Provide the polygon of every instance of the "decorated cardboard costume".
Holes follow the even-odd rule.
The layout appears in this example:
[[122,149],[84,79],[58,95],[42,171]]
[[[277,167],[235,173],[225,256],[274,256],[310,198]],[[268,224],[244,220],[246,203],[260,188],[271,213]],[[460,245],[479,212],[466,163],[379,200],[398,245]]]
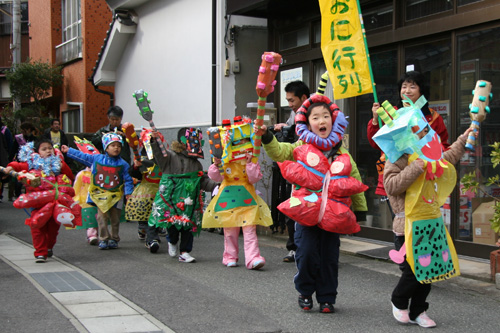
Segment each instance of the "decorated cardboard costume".
[[[404,254],[416,278],[421,283],[430,283],[460,275],[457,255],[451,238],[442,219],[440,208],[452,191],[456,183],[456,173],[453,163],[457,162],[464,151],[464,143],[460,138],[444,153],[439,136],[429,125],[419,108],[427,102],[423,96],[415,103],[401,109],[397,111],[386,101],[378,112],[385,124],[373,138],[388,158],[384,175],[384,184],[395,213],[394,228],[396,235],[401,234],[402,224],[404,223],[405,244],[400,252],[392,251],[391,258],[399,263],[404,262]],[[410,163],[418,158],[424,160],[424,172]],[[429,131],[420,140],[417,134],[425,129]],[[403,199],[394,193],[403,194]],[[396,177],[405,178],[404,181]]]
[[[102,212],[106,212],[120,201],[124,193],[129,196],[133,191],[133,182],[131,177],[128,172],[130,166],[120,156],[116,157],[111,157],[106,153],[102,154],[84,153],[70,147],[67,156],[91,168],[91,183],[88,190],[90,194],[86,202],[95,204]],[[102,137],[104,152],[110,143],[114,142],[118,142],[122,143],[122,139],[118,134],[108,133]]]
[[213,180],[222,181],[220,188],[217,194],[212,200],[206,210],[203,219],[203,228],[238,227],[249,225],[259,225],[268,226],[272,225],[272,218],[268,206],[257,194],[253,185],[256,181],[249,182],[249,168],[261,168],[254,157],[251,164],[246,164],[247,153],[252,153],[254,148],[252,141],[252,130],[249,117],[242,121],[241,117],[236,117],[235,124],[231,125],[229,120],[223,121],[223,126],[219,128],[223,149],[223,153],[221,158],[222,162],[223,175]]
[[52,249],[56,242],[59,228],[62,223],[65,226],[73,228],[77,225],[81,225],[81,207],[73,201],[72,197],[74,193],[71,183],[73,179],[73,175],[70,169],[60,156],[54,155],[44,158],[34,151],[32,141],[21,147],[18,157],[19,162],[12,162],[8,165],[17,171],[29,170],[30,173],[41,179],[41,185],[37,187],[26,185],[26,194],[22,194],[14,203],[14,207],[19,208],[32,208],[31,216],[25,220],[25,224],[30,226],[35,249],[34,253],[35,257],[42,256],[46,258],[48,254],[48,250]]
[[150,144],[151,136],[151,129],[143,129],[140,136],[139,146],[146,151],[147,156],[141,156],[140,159],[142,166],[137,170],[140,174],[141,181],[135,188],[132,194],[127,201],[125,212],[126,219],[129,221],[144,222],[147,226],[147,222],[149,219],[154,199],[159,188],[159,185],[162,174],[158,166],[154,162],[153,156]]
[[151,214],[148,222],[149,226],[154,226],[167,229],[170,244],[176,245],[180,239],[179,250],[181,255],[178,261],[192,262],[195,258],[190,258],[186,261],[182,254],[192,252],[193,235],[198,235],[201,231],[203,196],[202,190],[211,192],[217,184],[208,178],[197,158],[203,158],[201,130],[194,128],[181,128],[178,132],[178,141],[172,142],[169,149],[165,149],[165,157],[157,141],[151,139],[151,145],[155,161],[162,173],[158,191],[154,200]]
[[[318,94],[310,97],[298,111],[296,119],[297,127],[297,133],[302,140],[310,144],[296,147],[293,152],[294,162],[290,160],[278,163],[284,178],[294,185],[291,197],[279,205],[278,209],[293,220],[305,226],[312,226],[317,225],[326,231],[344,234],[350,234],[360,232],[360,227],[356,222],[356,218],[350,207],[352,203],[350,196],[366,191],[368,187],[355,178],[350,176],[352,169],[351,159],[348,154],[335,154],[334,159],[331,164],[321,150],[330,150],[340,142],[347,122],[337,106],[326,97]],[[305,120],[305,114],[312,103],[325,102],[334,116],[334,124],[330,134],[325,140],[308,130]]]
[[[76,229],[83,229],[96,228],[91,232],[91,235],[88,234],[88,240],[92,237],[97,237],[97,222],[96,217],[97,211],[97,207],[88,203],[87,204],[88,191],[91,181],[91,169],[88,166],[77,174],[73,187],[76,195],[72,198],[75,202],[79,203],[82,208],[82,225],[77,227]],[[75,136],[75,143],[78,149],[83,153],[95,155],[100,153],[91,142],[85,139],[81,139]]]
[[[234,122],[232,126],[229,120],[224,120],[222,127],[208,129],[211,132],[218,132],[221,138],[222,153],[220,157],[223,163],[220,167],[214,164],[210,166],[208,174],[211,179],[221,183],[218,193],[212,200],[206,210],[203,217],[203,228],[224,228],[224,245],[223,264],[233,268],[238,261],[238,238],[241,226],[243,230],[245,257],[245,264],[248,269],[259,269],[265,264],[265,260],[260,254],[256,232],[256,225],[269,226],[273,223],[270,210],[265,202],[257,194],[253,184],[262,178],[256,156],[252,158],[250,163],[247,162],[254,151],[252,129],[249,118],[243,119],[239,116],[234,118]],[[212,147],[212,152],[216,151],[215,147]]]
[[[22,147],[18,156],[19,160],[25,162],[13,162],[9,164],[15,171],[30,170],[31,174],[41,178],[41,185],[37,187],[26,186],[26,194],[22,194],[14,203],[14,207],[19,208],[35,208],[30,218],[26,219],[26,224],[34,227],[41,228],[52,218],[60,224],[70,227],[81,224],[81,219],[80,215],[81,207],[73,203],[71,198],[74,194],[71,184],[73,176],[70,169],[60,157],[55,155],[45,158],[41,158],[33,149],[33,143],[30,142]],[[60,173],[64,170],[64,174]]]

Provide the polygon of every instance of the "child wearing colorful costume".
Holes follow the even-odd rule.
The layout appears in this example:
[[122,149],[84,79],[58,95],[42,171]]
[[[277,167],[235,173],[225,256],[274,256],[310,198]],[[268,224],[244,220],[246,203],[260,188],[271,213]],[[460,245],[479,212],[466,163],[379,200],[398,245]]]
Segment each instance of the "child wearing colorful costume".
[[[87,166],[85,169],[80,171],[75,177],[75,181],[73,186],[75,193],[73,200],[78,203],[82,208],[82,225],[75,228],[78,229],[87,229],[87,242],[91,245],[97,245],[99,241],[98,241],[97,218],[96,220],[97,210],[97,206],[87,203],[88,194],[88,190],[91,183],[91,169]],[[100,153],[91,142],[85,139],[81,139],[75,136],[75,143],[78,149],[84,153],[91,154],[100,154]]]
[[[178,141],[173,141],[170,149],[166,149],[166,156],[164,156],[156,140],[151,140],[154,158],[162,173],[159,190],[155,197],[150,217],[148,222],[150,226],[167,228],[169,253],[172,258],[178,256],[179,262],[193,262],[196,260],[190,254],[193,242],[193,235],[198,235],[201,231],[202,209],[203,202],[201,190],[212,192],[217,184],[209,179],[203,171],[203,167],[197,158],[203,158],[202,144],[203,145],[201,130],[193,128],[181,128],[178,132]],[[151,134],[155,138],[160,137],[157,131]],[[179,248],[176,247],[180,238]]]
[[[336,300],[338,283],[338,265],[340,241],[339,233],[352,232],[359,230],[356,219],[350,210],[349,204],[352,199],[352,210],[364,214],[367,208],[363,192],[364,187],[359,185],[361,179],[355,163],[346,149],[342,147],[342,138],[348,123],[343,114],[326,96],[317,93],[308,98],[297,112],[295,120],[297,133],[299,140],[295,143],[279,143],[266,127],[253,126],[256,132],[263,130],[262,142],[267,155],[277,162],[298,160],[291,165],[287,162],[281,165],[282,174],[294,183],[291,198],[281,205],[280,210],[298,222],[295,225],[295,241],[297,248],[295,258],[298,271],[294,278],[295,288],[299,293],[298,304],[304,310],[310,310],[313,306],[312,294],[316,292],[316,298],[320,305],[320,313],[333,313]],[[348,185],[345,191],[335,186],[335,182],[343,178],[336,178],[337,174],[357,179],[357,182],[346,181]],[[292,172],[287,172],[287,167],[295,167],[302,177],[291,178]],[[342,170],[349,170],[348,175]],[[358,187],[353,191],[352,186]]]
[[436,323],[425,314],[429,305],[426,300],[431,288],[431,283],[460,275],[458,258],[451,238],[443,221],[440,209],[456,184],[456,172],[453,164],[457,163],[465,151],[465,144],[470,128],[462,135],[444,153],[440,137],[429,124],[420,109],[427,102],[422,95],[415,103],[408,99],[404,101],[410,105],[397,111],[386,101],[378,111],[380,117],[386,123],[376,134],[373,139],[386,155],[387,159],[384,171],[384,186],[395,214],[393,228],[396,238],[396,251],[392,250],[390,256],[396,262],[402,264],[402,275],[391,297],[394,318],[401,323],[411,323],[426,327],[435,327]]
[[[148,221],[150,216],[154,199],[158,190],[162,174],[159,168],[154,162],[153,154],[150,142],[152,129],[143,129],[140,135],[141,140],[138,142],[142,148],[142,154],[147,156],[140,156],[140,160],[134,159],[133,166],[130,172],[133,177],[142,181],[135,187],[134,191],[127,202],[125,209],[125,213],[127,221],[134,221],[138,223],[138,231],[139,239],[146,239],[146,246],[152,253],[156,253],[159,248],[159,240],[157,226],[148,226]],[[161,134],[160,134],[162,141],[164,140]]]
[[[133,182],[129,172],[129,166],[127,162],[120,157],[122,145],[122,140],[121,136],[115,133],[108,133],[103,136],[102,141],[105,152],[104,154],[87,154],[66,146],[61,146],[61,151],[71,158],[91,168],[91,173],[92,181],[89,187],[89,196],[86,202],[95,204],[98,209],[97,217],[99,236],[99,247],[101,250],[108,249],[114,249],[118,247],[119,238],[119,228],[121,209],[123,202],[122,198],[124,193],[128,199],[133,190]],[[111,225],[111,232],[108,228],[108,219]]]
[[8,164],[7,171],[12,170],[19,171],[28,170],[36,176],[41,178],[42,182],[39,187],[26,186],[26,194],[22,194],[14,203],[15,208],[33,208],[31,215],[24,223],[30,226],[35,251],[34,255],[38,263],[46,262],[47,257],[53,256],[53,248],[56,242],[60,224],[70,227],[81,224],[81,207],[72,200],[74,193],[71,183],[74,177],[69,167],[63,160],[62,155],[55,155],[52,143],[49,139],[44,138],[36,142],[34,147],[32,142],[21,147],[18,157],[19,162],[12,162]]
[[211,179],[217,182],[222,182],[217,195],[212,199],[203,216],[203,228],[224,228],[224,250],[222,263],[228,267],[236,267],[238,260],[238,240],[241,228],[243,232],[245,257],[245,264],[247,268],[256,270],[262,268],[265,264],[265,259],[260,254],[256,230],[257,225],[270,226],[273,222],[270,211],[267,205],[256,193],[254,184],[261,179],[260,165],[256,158],[252,158],[253,146],[251,120],[247,118],[243,119],[239,116],[234,118],[234,125],[231,126],[230,120],[224,120],[222,127],[212,128],[208,131],[218,131],[224,151],[221,159],[214,156],[214,163],[209,167],[208,174]]

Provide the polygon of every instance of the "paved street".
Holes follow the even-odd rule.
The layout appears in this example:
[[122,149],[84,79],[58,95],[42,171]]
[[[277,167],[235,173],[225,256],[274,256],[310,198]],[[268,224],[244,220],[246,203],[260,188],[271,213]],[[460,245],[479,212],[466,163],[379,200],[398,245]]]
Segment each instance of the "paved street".
[[[54,251],[57,260],[68,265],[104,286],[104,290],[138,311],[146,311],[142,315],[166,331],[187,332],[355,332],[421,331],[418,326],[405,326],[397,324],[391,315],[390,294],[398,279],[399,270],[395,264],[346,254],[341,255],[338,297],[335,314],[319,314],[317,303],[310,313],[299,310],[293,280],[295,265],[280,261],[286,252],[284,238],[260,237],[260,248],[268,263],[261,271],[250,271],[243,267],[227,268],[221,264],[224,236],[204,231],[195,240],[192,254],[198,261],[193,264],[180,263],[167,255],[165,240],[157,254],[151,254],[136,237],[136,224],[122,223],[120,231],[122,239],[119,250],[101,251],[86,244],[84,230],[61,230]],[[1,332],[87,332],[85,328],[72,312],[33,280],[34,274],[25,273],[0,253],[0,310]],[[436,332],[496,332],[499,328],[500,291],[491,283],[461,277],[435,284],[429,297],[430,307],[428,313],[438,324]],[[29,247],[31,240],[29,228],[23,224],[26,212],[13,208],[11,202],[2,202],[0,206],[0,231],[4,240]]]

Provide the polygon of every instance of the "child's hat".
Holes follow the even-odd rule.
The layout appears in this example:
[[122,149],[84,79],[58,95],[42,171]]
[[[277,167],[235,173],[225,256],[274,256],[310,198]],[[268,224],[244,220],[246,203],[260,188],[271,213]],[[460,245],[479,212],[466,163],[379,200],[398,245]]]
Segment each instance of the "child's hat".
[[110,143],[111,144],[113,142],[119,142],[123,147],[123,142],[121,137],[120,135],[116,133],[116,129],[115,128],[115,132],[108,133],[103,135],[102,140],[103,147],[104,151],[106,150]]

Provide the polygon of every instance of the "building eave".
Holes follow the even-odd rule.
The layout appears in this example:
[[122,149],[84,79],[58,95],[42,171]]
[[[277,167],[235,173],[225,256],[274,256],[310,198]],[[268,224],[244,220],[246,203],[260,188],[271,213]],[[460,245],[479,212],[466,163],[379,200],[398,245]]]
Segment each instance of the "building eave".
[[116,71],[129,40],[131,36],[135,34],[137,29],[137,17],[132,18],[130,15],[124,19],[122,14],[116,14],[113,22],[99,54],[99,57],[92,78],[94,85],[99,86],[114,86],[116,79]]

